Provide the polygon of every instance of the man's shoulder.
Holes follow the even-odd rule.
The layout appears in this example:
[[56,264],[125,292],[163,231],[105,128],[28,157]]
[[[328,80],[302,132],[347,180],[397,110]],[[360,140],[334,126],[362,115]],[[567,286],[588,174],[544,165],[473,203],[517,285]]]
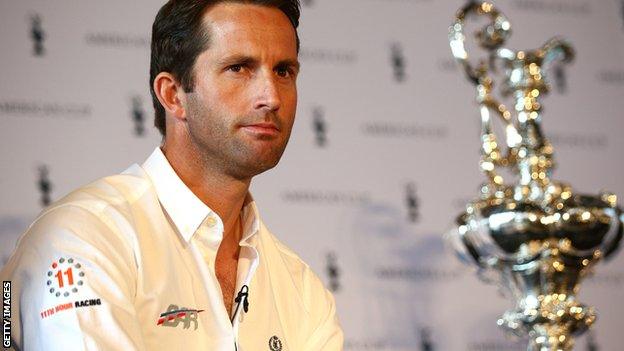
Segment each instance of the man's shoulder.
[[104,177],[76,189],[71,192],[64,197],[50,205],[42,214],[67,206],[73,206],[82,208],[91,212],[99,213],[104,209],[108,207],[122,208],[131,205],[142,197],[152,186],[148,176],[139,166],[135,164],[122,173]]
[[123,264],[131,263],[134,251],[133,239],[135,235],[131,225],[133,209],[133,203],[149,189],[149,179],[136,170],[102,178],[75,190],[43,210],[20,237],[11,257],[2,270],[2,275],[13,276],[22,271],[33,272],[43,269],[60,257],[71,257],[86,264],[90,262],[101,262],[114,258],[123,258]]
[[[336,324],[334,329],[340,331],[335,317],[335,303],[332,294],[328,291],[319,277],[313,270],[300,256],[274,236],[266,227],[262,226],[261,235],[262,247],[270,252],[264,252],[268,271],[270,271],[272,288],[290,297],[287,301],[280,302],[287,304],[298,303],[307,316],[306,320],[312,327],[315,331],[319,325],[323,325],[329,320]],[[264,257],[261,251],[259,256]]]
[[[321,280],[309,265],[294,251],[282,242],[263,225],[261,226],[261,239],[263,248],[270,252],[263,252],[270,257],[265,257],[268,261],[269,269],[274,274],[286,274],[290,276],[290,279],[284,279],[283,282],[290,282],[295,285],[294,288],[309,299],[319,294],[325,294],[326,290]],[[260,252],[261,258],[264,253]]]
[[121,173],[101,178],[74,190],[61,199],[49,206],[50,209],[68,204],[72,204],[82,206],[89,204],[103,206],[107,205],[114,206],[128,202],[135,201],[152,185],[146,173],[137,165],[133,165],[125,171]]
[[262,222],[261,224],[260,235],[260,239],[263,243],[263,247],[268,247],[272,249],[274,255],[278,256],[279,259],[283,261],[286,266],[289,270],[301,271],[310,269],[309,265],[294,251],[277,238]]
[[61,233],[76,235],[92,236],[94,230],[110,230],[115,231],[113,227],[121,221],[125,222],[132,217],[133,209],[135,203],[149,194],[152,187],[150,180],[138,165],[134,165],[122,173],[102,178],[76,189],[57,201],[51,204],[40,213],[19,240],[40,241],[45,241],[55,237],[62,237]]

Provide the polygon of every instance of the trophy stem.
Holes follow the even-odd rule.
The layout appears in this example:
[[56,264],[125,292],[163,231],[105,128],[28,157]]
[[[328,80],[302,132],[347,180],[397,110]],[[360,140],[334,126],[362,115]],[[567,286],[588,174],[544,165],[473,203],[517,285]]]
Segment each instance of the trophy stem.
[[536,326],[530,333],[530,340],[527,351],[572,351],[574,344],[573,338],[566,336],[565,333],[558,333],[551,328],[539,326]]

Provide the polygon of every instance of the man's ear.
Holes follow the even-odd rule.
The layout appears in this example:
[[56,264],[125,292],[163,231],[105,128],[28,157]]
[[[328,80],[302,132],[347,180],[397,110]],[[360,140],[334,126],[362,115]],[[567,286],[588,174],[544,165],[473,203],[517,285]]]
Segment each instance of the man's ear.
[[172,74],[165,72],[161,72],[154,78],[153,89],[158,99],[168,114],[175,118],[184,120],[186,119],[185,102],[185,91]]

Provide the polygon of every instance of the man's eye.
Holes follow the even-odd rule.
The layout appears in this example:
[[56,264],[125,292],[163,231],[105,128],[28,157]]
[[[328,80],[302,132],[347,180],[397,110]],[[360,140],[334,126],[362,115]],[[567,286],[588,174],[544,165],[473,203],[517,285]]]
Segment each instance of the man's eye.
[[232,65],[228,67],[228,70],[234,72],[238,72],[242,71],[243,67],[242,65],[238,64],[234,65]]
[[291,75],[293,73],[288,68],[284,67],[280,67],[276,69],[276,73],[281,77],[287,77]]

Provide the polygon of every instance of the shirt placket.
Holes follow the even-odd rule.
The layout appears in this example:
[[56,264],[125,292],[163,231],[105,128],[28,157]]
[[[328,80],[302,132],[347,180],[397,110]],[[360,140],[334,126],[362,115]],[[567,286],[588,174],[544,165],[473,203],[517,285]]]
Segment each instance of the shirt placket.
[[[212,294],[211,303],[214,311],[222,311],[218,314],[221,327],[226,329],[233,337],[235,350],[241,351],[238,344],[239,325],[243,315],[243,301],[238,302],[242,305],[238,308],[230,323],[229,314],[225,309],[222,299],[218,298],[223,296],[216,274],[215,262],[218,249],[223,237],[223,225],[221,219],[212,211],[202,223],[194,235],[195,246],[198,258],[198,264],[204,268],[205,272],[203,275],[207,277],[205,284],[210,292],[218,292],[218,297]],[[255,247],[247,243],[241,242],[241,251],[237,268],[237,284],[236,293],[240,292],[241,288],[245,285],[249,286],[259,263],[259,254]],[[225,326],[223,316],[225,316],[227,321]],[[251,230],[258,231],[255,228]]]
[[201,254],[203,261],[208,267],[216,280],[215,265],[216,257],[218,249],[223,237],[223,226],[218,218],[211,212],[202,223],[198,229],[195,236],[197,246]]
[[234,341],[234,331],[227,312],[222,301],[222,292],[216,276],[215,267],[215,263],[217,252],[223,236],[223,226],[221,220],[212,211],[202,223],[194,234],[192,240],[192,249],[195,260],[200,272],[211,308],[216,319],[218,328],[222,331],[224,336],[229,335]]
[[[259,254],[255,247],[246,244],[242,244],[241,253],[239,256],[239,263],[237,269],[241,274],[237,274],[237,291],[240,291],[245,284],[250,289],[251,280],[252,280],[259,262]],[[236,313],[233,317],[232,323],[236,345],[238,345],[240,323],[243,318],[243,306],[237,309]],[[243,304],[242,299],[238,304]],[[236,348],[241,351],[240,347]],[[248,292],[251,293],[251,290]]]

